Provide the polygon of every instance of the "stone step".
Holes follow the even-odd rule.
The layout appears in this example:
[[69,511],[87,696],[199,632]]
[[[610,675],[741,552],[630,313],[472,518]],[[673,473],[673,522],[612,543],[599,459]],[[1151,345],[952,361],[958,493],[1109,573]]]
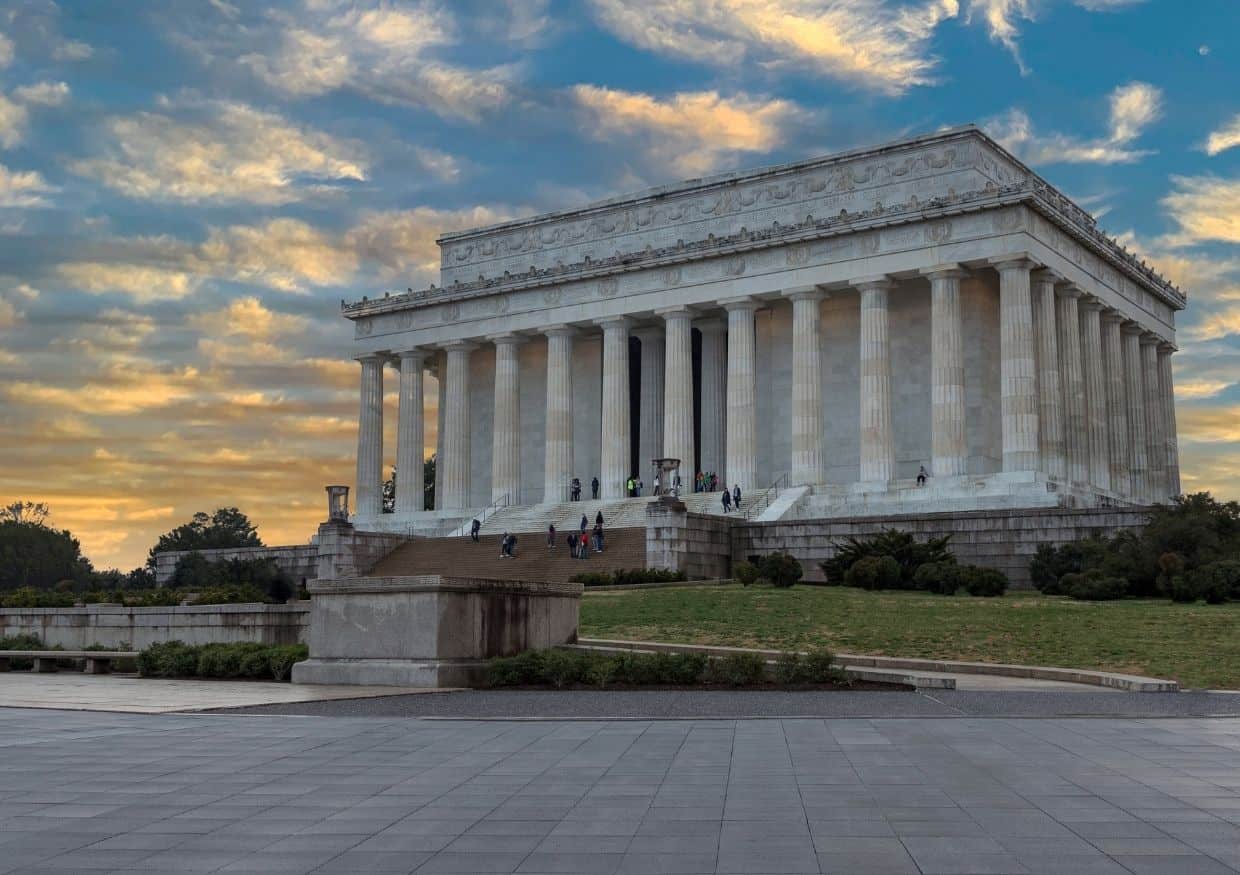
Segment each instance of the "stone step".
[[[646,507],[654,498],[643,497],[629,499],[591,500],[545,504],[503,507],[483,521],[481,532],[485,534],[501,534],[505,531],[520,533],[545,533],[549,524],[554,524],[559,532],[578,528],[581,516],[585,514],[591,529],[599,511],[603,514],[605,527],[609,530],[627,528],[645,528]],[[722,515],[721,492],[711,493],[690,493],[680,497],[689,512],[703,514]],[[461,533],[467,532],[467,525],[461,528]]]
[[606,529],[603,553],[590,552],[586,560],[574,559],[569,554],[565,532],[558,532],[555,546],[549,550],[541,533],[524,533],[519,535],[514,558],[500,558],[500,542],[502,534],[482,534],[477,544],[467,537],[412,538],[381,560],[368,572],[368,576],[402,576],[432,574],[498,579],[564,581],[577,574],[643,568],[646,563],[646,536],[644,528]]

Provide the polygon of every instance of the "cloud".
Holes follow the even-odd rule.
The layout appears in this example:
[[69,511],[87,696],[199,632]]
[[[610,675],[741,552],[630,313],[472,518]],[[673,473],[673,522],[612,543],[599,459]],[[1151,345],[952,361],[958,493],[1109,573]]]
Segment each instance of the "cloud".
[[838,0],[829,4],[807,0],[651,0],[637,5],[623,0],[591,0],[598,22],[618,37],[642,49],[728,68],[747,58],[770,67],[787,67],[845,80],[857,86],[889,94],[900,94],[912,86],[933,83],[937,60],[927,53],[930,37],[941,22],[959,14],[959,0],[927,0],[919,4],[899,6],[867,0]]
[[368,169],[361,148],[323,133],[296,126],[276,114],[233,102],[219,102],[191,108],[194,119],[149,112],[112,119],[106,126],[107,141],[100,150],[104,155],[71,162],[70,169],[135,199],[195,202],[241,202],[272,205],[288,203],[303,198],[307,183],[318,185],[345,180],[365,181]]
[[1140,4],[1145,2],[1145,0],[1072,0],[1076,5],[1089,11],[1101,12],[1118,11],[1124,8]]
[[140,302],[184,298],[197,286],[197,279],[186,271],[153,265],[110,263],[96,261],[67,262],[58,267],[58,271],[65,281],[80,291],[95,294],[123,292]]
[[1208,155],[1215,156],[1240,144],[1240,115],[1237,115],[1219,130],[1210,133],[1205,145],[1205,149]]
[[256,296],[247,296],[232,300],[224,308],[193,315],[186,321],[189,326],[211,337],[238,337],[268,341],[305,329],[306,321],[303,317],[281,313],[269,309]]
[[11,401],[36,405],[41,408],[59,408],[78,413],[113,415],[137,413],[167,406],[193,397],[202,385],[201,374],[194,367],[160,368],[149,363],[137,364],[125,362],[117,362],[101,367],[86,380],[69,387],[26,381],[13,381],[3,390]]
[[[439,115],[478,121],[482,114],[502,107],[510,98],[508,82],[513,70],[504,66],[476,69],[454,65],[428,55],[428,51],[457,43],[455,18],[444,7],[428,2],[366,8],[344,0],[305,0],[301,9],[292,14],[271,13],[277,27],[273,46],[266,43],[239,56],[236,61],[272,88],[294,97],[313,97],[348,88],[379,101],[427,109]],[[534,24],[510,15],[521,26],[508,34],[511,39],[528,39]]]
[[783,127],[802,113],[798,106],[790,101],[754,99],[742,93],[727,99],[715,91],[678,93],[665,101],[646,94],[579,84],[571,92],[583,116],[582,129],[593,139],[608,142],[618,136],[633,139],[643,144],[653,160],[671,165],[679,173],[691,175],[705,173],[715,169],[739,152],[766,152],[783,143]]
[[49,185],[37,171],[12,171],[0,163],[0,208],[20,208],[45,206],[48,202],[45,196],[56,191],[55,187]]
[[1227,243],[1240,243],[1240,179],[1226,179],[1208,175],[1192,177],[1172,176],[1174,190],[1161,200],[1170,217],[1179,225],[1179,230],[1168,239],[1174,245],[1189,245],[1210,241],[1219,241]]
[[25,107],[0,94],[0,146],[11,149],[23,140],[28,120],[28,113]]
[[0,68],[8,67],[12,62],[14,58],[14,45],[13,41],[3,34],[0,34]]
[[70,89],[66,82],[61,81],[55,82],[46,81],[30,85],[17,87],[13,92],[14,96],[25,103],[46,106],[60,106],[66,102],[70,93]]
[[1083,140],[1059,133],[1040,135],[1035,132],[1032,121],[1024,111],[1015,108],[985,124],[984,129],[1001,144],[1022,159],[1033,164],[1068,163],[1092,163],[1103,164],[1132,163],[1153,152],[1128,148],[1150,124],[1162,115],[1162,91],[1148,83],[1132,82],[1115,88],[1108,97],[1109,111],[1109,129],[1106,136],[1090,140]]
[[1230,335],[1240,335],[1240,306],[1225,308],[1205,316],[1193,329],[1191,334],[1195,339],[1204,340],[1218,339]]
[[1240,406],[1232,405],[1212,407],[1193,407],[1183,408],[1177,411],[1177,430],[1179,439],[1204,443],[1221,443],[1240,442]]
[[965,23],[971,23],[975,15],[985,23],[992,40],[1000,43],[1012,54],[1023,75],[1029,72],[1022,59],[1017,41],[1019,30],[1017,19],[1031,21],[1035,19],[1034,0],[970,0]]
[[1220,394],[1236,383],[1220,380],[1185,380],[1176,382],[1174,386],[1176,397],[1181,400],[1196,400],[1212,398]]

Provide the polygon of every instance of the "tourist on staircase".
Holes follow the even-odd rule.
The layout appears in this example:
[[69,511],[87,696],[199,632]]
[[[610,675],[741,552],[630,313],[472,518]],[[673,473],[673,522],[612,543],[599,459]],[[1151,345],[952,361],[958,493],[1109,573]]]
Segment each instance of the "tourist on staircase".
[[479,535],[481,524],[479,519],[475,518],[471,522],[470,536],[473,542],[479,542]]
[[508,545],[509,533],[505,531],[501,539],[500,545],[501,547],[500,559],[506,558],[508,551]]
[[600,516],[600,520],[595,523],[594,532],[595,552],[602,553],[603,549],[604,540],[603,525],[601,521],[601,513]]
[[731,512],[731,500],[730,493],[725,489],[722,493],[721,499],[724,513],[726,514]]
[[600,483],[598,477],[596,476],[592,478],[591,486],[592,490],[592,500],[599,500],[599,495]]
[[581,496],[581,483],[579,478],[575,477],[571,480],[570,495],[570,501],[579,501]]
[[738,512],[741,508],[741,490],[739,484],[734,484],[732,496],[732,502]]
[[549,550],[553,549],[555,545],[556,535],[556,528],[554,523],[550,523],[548,527],[546,547]]

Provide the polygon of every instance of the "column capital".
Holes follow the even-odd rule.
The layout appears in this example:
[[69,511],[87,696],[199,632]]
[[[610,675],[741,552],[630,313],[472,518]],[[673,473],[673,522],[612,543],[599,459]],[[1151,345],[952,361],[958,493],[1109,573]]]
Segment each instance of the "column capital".
[[425,359],[428,353],[426,349],[415,347],[397,351],[396,355],[400,360],[413,359]]
[[1036,282],[1056,284],[1067,282],[1064,276],[1056,271],[1046,267],[1039,267],[1031,270],[1031,280]]
[[806,285],[802,286],[796,286],[781,290],[780,295],[790,300],[823,300],[826,296],[826,291],[817,286],[813,285]]
[[1140,336],[1146,331],[1138,322],[1125,319],[1121,324],[1121,332],[1127,335]]
[[1161,337],[1154,333],[1149,331],[1143,331],[1140,337],[1140,343],[1144,346],[1156,346],[1165,342]]
[[377,351],[360,354],[354,357],[354,360],[360,363],[372,363],[377,362],[381,364],[387,361],[389,357],[389,353],[382,351]]
[[1125,317],[1116,309],[1109,307],[1103,307],[1101,314],[1101,320],[1105,323],[1121,324],[1125,321]]
[[760,303],[754,298],[747,296],[741,296],[721,299],[716,302],[728,312],[747,310],[752,311],[758,309]]
[[687,305],[682,304],[678,304],[654,310],[654,314],[666,320],[679,317],[688,318],[692,317],[696,313],[695,309]]
[[1178,348],[1174,343],[1164,340],[1158,345],[1158,352],[1170,355],[1178,352]]
[[716,315],[697,320],[692,324],[700,331],[704,334],[721,334],[726,333],[727,327],[727,323],[725,318]]
[[919,269],[919,273],[931,280],[940,279],[962,279],[968,276],[968,271],[957,263],[944,263]]
[[1107,309],[1107,305],[1094,295],[1085,293],[1079,303],[1079,307],[1084,310],[1097,311],[1101,313]]
[[557,337],[570,337],[575,336],[579,331],[573,326],[565,324],[556,324],[541,328],[540,332],[548,337],[556,336]]
[[1079,286],[1069,282],[1057,283],[1055,288],[1056,296],[1071,299],[1079,299],[1083,297],[1084,293]]
[[848,280],[848,285],[859,291],[869,289],[891,289],[895,284],[891,277],[885,274],[874,275],[859,277]]
[[600,318],[593,320],[594,324],[604,329],[613,328],[631,328],[634,320],[629,316],[622,315]]
[[988,259],[988,263],[998,271],[1011,270],[1027,270],[1031,271],[1039,267],[1040,263],[1026,251],[1020,251]]
[[441,348],[448,352],[470,352],[478,348],[479,344],[472,340],[461,339],[438,344]]
[[522,344],[529,339],[524,335],[513,332],[503,332],[486,336],[486,340],[490,341],[496,346],[516,346]]

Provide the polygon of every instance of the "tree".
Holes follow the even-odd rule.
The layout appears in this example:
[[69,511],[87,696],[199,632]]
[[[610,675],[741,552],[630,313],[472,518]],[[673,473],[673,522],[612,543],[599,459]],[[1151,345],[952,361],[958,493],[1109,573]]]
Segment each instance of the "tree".
[[88,581],[93,571],[89,560],[82,556],[79,542],[68,532],[47,527],[41,522],[20,522],[8,515],[0,524],[0,591],[27,587],[50,589],[64,580],[75,584]]
[[49,505],[42,503],[16,501],[0,509],[0,522],[9,521],[20,523],[27,523],[39,526],[45,525],[46,520],[50,513]]
[[149,554],[147,566],[153,566],[155,554],[160,552],[200,550],[218,548],[257,547],[265,546],[257,533],[256,528],[241,511],[234,507],[218,508],[211,516],[201,512],[195,513],[190,522],[177,527],[161,536]]

